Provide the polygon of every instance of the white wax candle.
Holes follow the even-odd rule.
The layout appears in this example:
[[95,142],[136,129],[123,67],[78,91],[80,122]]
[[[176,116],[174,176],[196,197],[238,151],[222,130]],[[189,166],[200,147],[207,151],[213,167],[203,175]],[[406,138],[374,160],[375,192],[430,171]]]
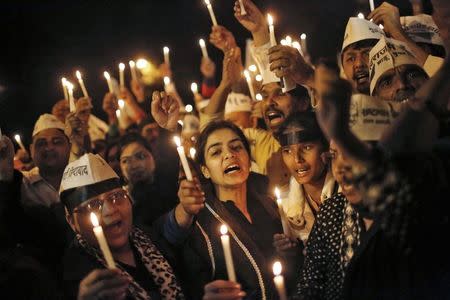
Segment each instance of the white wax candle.
[[118,119],[120,119],[121,114],[121,110],[119,109],[117,109],[115,113],[116,113],[117,120]]
[[69,104],[70,112],[75,112],[76,110],[76,108],[73,95],[73,91],[74,87],[72,83],[68,81],[67,80],[66,84],[68,91]]
[[124,76],[125,64],[123,63],[119,63],[119,77],[120,87],[121,89],[125,88],[125,81]]
[[373,11],[375,9],[374,0],[369,0],[370,10]]
[[170,65],[170,59],[169,55],[170,49],[168,47],[164,47],[163,50],[164,58],[164,62],[168,65]]
[[109,93],[113,93],[113,89],[110,75],[109,74],[106,70],[104,73],[104,76],[107,81],[108,86],[109,90]]
[[278,188],[275,188],[275,191],[276,199],[279,211],[281,222],[282,222],[283,232],[286,236],[290,236],[290,229],[288,221],[285,213],[282,206],[282,200],[280,194],[280,192]]
[[243,0],[239,0],[240,8],[240,14],[242,15],[246,15],[247,13],[245,9],[245,7],[243,3]]
[[253,64],[254,65],[250,65],[248,69],[250,70],[248,71],[255,72],[257,71],[257,66]]
[[192,84],[191,82],[191,90],[195,97],[198,93],[198,87],[197,83],[193,82]]
[[257,94],[256,95],[256,100],[258,101],[262,101],[263,99],[262,95],[259,93]]
[[363,13],[359,12],[357,16],[359,19],[364,19],[365,18]]
[[121,110],[123,109],[125,105],[125,101],[122,99],[118,99],[118,105]]
[[130,60],[129,63],[130,68],[131,76],[133,80],[137,80],[138,76],[137,78],[136,66],[135,62],[132,60]]
[[181,142],[180,137],[176,136],[174,136],[174,141],[177,146],[177,151],[179,155],[182,166],[185,174],[188,181],[193,181],[193,177],[185,154],[184,148],[181,144]]
[[292,39],[288,34],[285,38],[286,44],[288,46],[292,47]]
[[285,288],[284,277],[281,275],[282,267],[281,263],[278,261],[276,261],[273,266],[274,279],[274,283],[278,292],[279,298],[281,300],[287,300],[286,290]]
[[68,100],[68,95],[66,83],[67,83],[67,79],[64,77],[63,76],[61,80],[64,94],[64,99],[67,100]]
[[101,250],[103,254],[105,260],[109,269],[114,269],[116,266],[112,255],[103,232],[103,230],[99,223],[98,219],[95,213],[91,212],[91,221],[93,225],[93,231],[96,237]]
[[206,4],[212,21],[213,25],[216,26],[218,25],[214,12],[212,6],[210,2],[210,0],[205,0],[205,4]]
[[88,97],[89,97],[88,93],[81,75],[80,71],[76,71],[76,76],[78,80],[83,93],[83,96],[87,98]]
[[14,137],[17,143],[23,151],[27,152],[27,151],[22,141],[21,142],[21,138],[19,134],[16,134]]
[[199,42],[199,44],[201,48],[202,54],[204,58],[209,58],[209,57],[206,46],[205,41],[202,39],[200,39]]
[[193,159],[195,159],[196,151],[196,149],[192,147],[191,146],[189,153],[190,151],[190,157]]
[[244,75],[246,79],[250,93],[252,100],[255,101],[256,97],[255,98],[255,93],[252,81],[250,74],[248,70],[244,70]]
[[269,27],[270,39],[270,44],[272,47],[277,45],[275,44],[277,44],[274,31],[273,18],[269,13],[267,16],[267,18]]
[[307,53],[308,52],[307,49],[307,40],[306,42],[307,35],[304,33],[302,33],[300,37],[301,48],[303,52],[303,53]]
[[221,225],[220,229],[221,235],[221,240],[224,253],[225,260],[228,276],[229,281],[236,282],[236,276],[234,266],[231,249],[230,242],[230,238],[228,234],[228,229],[226,225]]
[[296,48],[303,57],[303,54],[300,43],[298,41],[294,41],[292,44],[292,47]]

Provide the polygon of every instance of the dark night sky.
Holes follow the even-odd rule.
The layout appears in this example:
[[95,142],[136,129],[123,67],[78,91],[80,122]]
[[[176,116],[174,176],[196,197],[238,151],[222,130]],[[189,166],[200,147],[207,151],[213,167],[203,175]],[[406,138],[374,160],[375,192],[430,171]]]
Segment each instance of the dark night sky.
[[[171,60],[177,87],[185,102],[190,102],[189,82],[200,79],[199,64],[201,56],[197,41],[200,36],[207,37],[209,33],[210,19],[203,0],[180,0],[112,1],[102,0],[80,1],[3,1],[0,5],[0,33],[2,37],[0,63],[0,126],[5,133],[23,132],[25,143],[29,143],[32,126],[39,115],[50,111],[53,104],[63,96],[60,81],[61,76],[74,77],[75,69],[80,69],[84,75],[86,85],[93,98],[96,114],[102,117],[101,102],[107,86],[102,76],[103,70],[108,69],[117,77],[117,63],[144,55],[159,64],[162,60],[162,47],[167,44],[171,50]],[[279,39],[286,34],[298,37],[303,32],[308,33],[308,46],[314,58],[331,55],[339,49],[347,18],[356,15],[359,10],[368,14],[368,0],[264,0],[255,1],[265,11],[270,10],[276,17],[276,32]],[[212,0],[213,5],[218,21],[233,32],[240,46],[244,45],[244,40],[250,36],[233,17],[233,0]],[[218,66],[216,74],[220,74],[221,54],[209,45],[208,50]],[[411,12],[408,0],[390,1],[400,7],[402,15]]]

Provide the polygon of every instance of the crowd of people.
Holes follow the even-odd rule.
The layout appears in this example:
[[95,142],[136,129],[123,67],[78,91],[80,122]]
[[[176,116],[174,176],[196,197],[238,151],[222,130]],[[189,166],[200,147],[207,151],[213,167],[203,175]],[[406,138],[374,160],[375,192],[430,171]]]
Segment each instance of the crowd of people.
[[[295,47],[288,41],[276,45],[265,14],[252,0],[235,1],[234,12],[235,19],[253,36],[246,53],[254,63],[250,81],[243,76],[244,66],[242,51],[231,32],[221,24],[212,26],[209,42],[224,53],[220,83],[215,83],[216,64],[205,55],[199,68],[204,76],[200,92],[194,92],[195,107],[187,110],[173,83],[166,82],[165,90],[152,90],[137,76],[130,81],[130,89],[124,86],[105,94],[102,105],[108,120],[101,120],[92,114],[92,100],[88,97],[76,99],[71,109],[69,99],[58,100],[50,113],[41,114],[35,124],[29,149],[20,148],[16,151],[10,137],[0,134],[0,291],[5,298],[18,299],[441,299],[450,299],[450,246],[444,240],[450,233],[450,205],[446,195],[450,194],[450,59],[450,3],[445,0],[432,0],[433,15],[400,16],[398,8],[384,1],[367,16],[350,17],[343,37],[341,50],[337,57],[324,57],[313,64],[305,48]],[[281,261],[283,284],[273,278],[272,264]],[[161,67],[161,78],[172,75],[167,61]],[[223,238],[227,233],[230,256]],[[175,145],[174,136],[181,138],[181,145]],[[229,233],[218,231],[225,224]]]

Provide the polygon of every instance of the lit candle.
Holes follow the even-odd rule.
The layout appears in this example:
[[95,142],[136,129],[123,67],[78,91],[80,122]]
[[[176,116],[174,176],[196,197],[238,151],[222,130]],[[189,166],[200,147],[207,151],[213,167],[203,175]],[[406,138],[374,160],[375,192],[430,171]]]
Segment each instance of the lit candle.
[[169,55],[170,49],[166,46],[164,47],[163,48],[164,60],[165,64],[170,65],[170,59]]
[[76,71],[76,76],[77,78],[83,93],[83,96],[87,98],[88,97],[89,97],[88,93],[81,75],[80,71]]
[[290,234],[290,231],[288,222],[284,211],[282,205],[282,201],[279,190],[276,186],[275,191],[276,199],[278,207],[281,220],[283,229],[283,233],[287,236],[291,235]]
[[204,39],[200,39],[199,42],[199,44],[201,48],[202,54],[204,58],[209,58],[206,46]]
[[67,80],[66,85],[68,90],[69,104],[70,112],[75,112],[76,109],[73,95],[73,91],[74,87],[72,83],[68,81]]
[[125,64],[123,63],[119,63],[119,75],[120,89],[126,88],[125,87],[124,72],[125,68]]
[[106,70],[104,73],[104,76],[107,81],[108,86],[109,90],[109,93],[113,93],[113,89],[110,75],[109,74]]
[[68,80],[64,77],[63,76],[61,80],[64,94],[64,99],[67,100],[68,100],[68,94],[66,85],[67,81]]
[[284,278],[281,274],[282,268],[281,262],[277,261],[273,264],[274,282],[274,283],[278,292],[279,298],[279,300],[287,300],[286,290],[285,287]]
[[195,159],[196,151],[196,149],[192,147],[191,146],[189,153],[190,151],[190,157],[193,159]]
[[118,105],[121,110],[123,109],[125,105],[125,101],[122,99],[118,99]]
[[240,14],[242,15],[246,15],[247,13],[245,9],[245,7],[243,3],[243,0],[239,0],[240,8]]
[[135,63],[133,60],[130,60],[129,63],[130,68],[131,76],[133,80],[137,80],[136,64]]
[[210,2],[210,0],[205,0],[205,4],[206,4],[212,21],[213,25],[216,26],[218,25],[214,12],[212,6]]
[[262,95],[259,93],[257,95],[256,93],[256,97],[255,95],[257,101],[262,101],[263,99]]
[[198,93],[198,87],[197,83],[193,82],[192,84],[191,82],[191,90],[195,97]]
[[267,18],[269,27],[270,39],[270,44],[272,47],[277,45],[274,31],[273,18],[270,14],[267,14]]
[[17,134],[14,136],[14,140],[15,139],[17,143],[23,151],[27,152],[27,151],[22,141],[21,142],[21,138],[19,134]]
[[361,13],[358,13],[357,17],[360,19],[364,19],[365,18],[363,13],[359,12]]
[[251,97],[254,102],[255,99],[255,93],[252,81],[250,74],[248,70],[244,70],[244,75],[246,79],[250,93]]
[[257,74],[255,77],[255,79],[257,82],[261,82],[263,79],[262,75],[261,74]]
[[174,141],[177,147],[177,151],[179,155],[182,166],[185,174],[188,181],[193,181],[192,173],[191,172],[185,153],[184,148],[181,144],[181,142],[180,137],[176,136],[174,136]]
[[373,11],[375,9],[374,0],[369,0],[370,10]]
[[167,88],[168,84],[169,86],[171,82],[170,77],[166,76],[163,78],[164,84]]
[[286,45],[292,47],[292,39],[288,34],[285,38],[286,42]]
[[236,278],[234,266],[231,249],[230,242],[230,238],[228,234],[228,229],[226,225],[221,225],[220,229],[221,235],[221,240],[224,253],[225,260],[228,276],[229,281],[236,282]]
[[384,30],[384,26],[381,24],[379,24],[379,28],[382,30]]
[[280,42],[281,45],[286,46],[287,46],[287,42],[286,39],[281,39]]
[[296,48],[299,52],[302,56],[303,55],[300,43],[298,41],[294,41],[292,44],[292,47]]
[[137,68],[142,70],[142,69],[146,68],[149,64],[149,63],[146,59],[142,58],[141,58],[136,61],[136,66]]
[[118,109],[115,111],[117,119],[120,119],[121,114],[121,110],[119,109]]
[[301,41],[300,39],[301,44],[301,48],[303,52],[303,53],[307,53],[308,52],[307,49],[307,44],[306,40],[307,36],[305,33],[302,33],[300,37]]
[[189,113],[193,111],[193,106],[189,104],[185,106],[185,110],[188,114]]
[[116,267],[115,264],[113,257],[111,253],[101,226],[100,227],[98,219],[95,213],[91,212],[90,216],[92,224],[93,224],[93,231],[96,237],[101,250],[103,254],[105,260],[109,269],[113,269]]
[[250,65],[248,69],[252,72],[256,72],[257,70],[257,66],[253,64],[254,65]]

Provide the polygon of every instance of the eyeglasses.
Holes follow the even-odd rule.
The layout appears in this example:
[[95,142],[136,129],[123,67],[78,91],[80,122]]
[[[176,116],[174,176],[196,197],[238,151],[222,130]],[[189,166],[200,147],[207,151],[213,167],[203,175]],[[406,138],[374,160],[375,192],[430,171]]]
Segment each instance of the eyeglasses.
[[123,204],[127,201],[131,201],[126,191],[122,189],[103,194],[97,197],[87,200],[75,208],[73,211],[75,213],[87,215],[93,212],[97,214],[101,214],[105,201],[110,205],[119,206]]

